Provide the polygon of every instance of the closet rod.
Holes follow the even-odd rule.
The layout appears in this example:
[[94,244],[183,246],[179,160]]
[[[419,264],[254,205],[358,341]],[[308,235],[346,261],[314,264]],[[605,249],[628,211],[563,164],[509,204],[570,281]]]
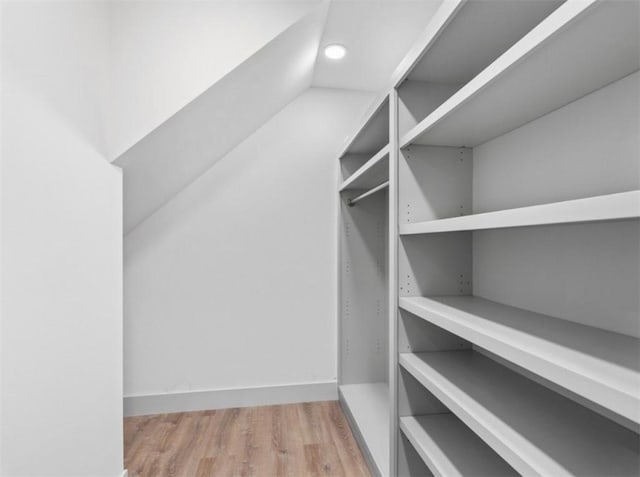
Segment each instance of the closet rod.
[[389,181],[387,181],[383,183],[358,196],[354,198],[348,200],[348,205],[351,206],[355,205],[356,203],[365,198],[389,186]]

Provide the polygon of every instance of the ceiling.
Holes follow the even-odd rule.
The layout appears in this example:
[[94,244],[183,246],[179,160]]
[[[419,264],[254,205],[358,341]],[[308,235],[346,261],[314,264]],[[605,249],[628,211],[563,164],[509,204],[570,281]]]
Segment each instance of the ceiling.
[[[144,2],[136,5],[133,18],[155,18],[140,22],[149,38],[142,42],[139,31],[133,38],[125,35],[117,39],[123,50],[130,44],[146,46],[137,50],[135,55],[114,55],[118,77],[122,76],[126,91],[122,96],[135,102],[130,106],[139,113],[135,122],[141,124],[142,112],[151,119],[165,116],[173,109],[173,113],[118,157],[114,163],[125,169],[125,231],[130,231],[173,198],[302,92],[312,86],[378,92],[388,87],[393,72],[431,18],[440,2],[436,0],[290,0],[288,8],[285,2],[224,0],[227,10],[203,8],[198,2],[188,3],[192,8],[186,10],[175,3]],[[256,32],[238,19],[242,13],[254,13],[253,23],[267,22],[271,14],[274,26],[244,48],[226,48],[237,37],[244,40]],[[323,56],[323,47],[331,43],[342,43],[349,51],[344,59],[331,61]],[[231,71],[212,81],[221,72],[201,66],[208,59],[214,63],[238,64]],[[213,31],[220,26],[220,22],[226,23],[221,37],[199,34],[209,25]],[[146,86],[154,90],[144,105],[139,97]],[[123,21],[113,23],[112,32],[123,35]],[[172,60],[165,62],[157,53],[158,46],[161,52],[170,51]],[[114,115],[118,122],[132,114]],[[283,28],[275,37],[267,39],[277,28]],[[168,102],[163,99],[171,92],[177,93]],[[204,92],[199,92],[204,81],[209,85]],[[178,39],[180,47],[169,49]],[[114,18],[124,13],[114,9]],[[261,41],[263,45],[251,53]]]
[[[214,0],[159,0],[133,1],[109,1],[108,11],[110,80],[109,121],[109,141],[112,156],[117,157],[210,87],[218,82],[287,29],[318,8],[319,0],[276,1]],[[314,34],[321,34],[324,21],[324,13],[319,28],[312,27]],[[274,63],[274,68],[282,68],[285,57]]]
[[285,106],[310,87],[315,57],[325,17],[326,5],[321,6],[289,27],[157,127],[116,159],[115,164],[125,169],[124,184],[125,209],[124,214],[124,226],[127,233],[174,197],[233,149],[250,136]]
[[[440,4],[440,0],[331,0],[314,72],[313,86],[379,91],[386,87],[393,72],[419,35],[425,28]],[[334,42],[344,45],[348,50],[347,56],[341,60],[328,60],[322,53],[323,47]]]

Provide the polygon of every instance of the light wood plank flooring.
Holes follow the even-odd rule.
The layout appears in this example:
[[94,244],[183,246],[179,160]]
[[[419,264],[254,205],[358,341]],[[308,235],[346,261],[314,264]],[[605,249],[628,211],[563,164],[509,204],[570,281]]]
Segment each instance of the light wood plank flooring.
[[155,415],[126,418],[124,426],[125,464],[130,477],[202,477],[206,476],[225,477],[247,476],[264,477],[342,476],[355,477],[370,477],[369,472],[343,413],[337,401],[310,403]]

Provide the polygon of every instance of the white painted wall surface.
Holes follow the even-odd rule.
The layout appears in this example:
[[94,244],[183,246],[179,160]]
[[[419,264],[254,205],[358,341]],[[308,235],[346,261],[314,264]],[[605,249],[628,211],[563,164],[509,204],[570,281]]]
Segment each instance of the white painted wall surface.
[[107,69],[107,29],[105,4],[101,2],[19,2],[2,4],[2,185],[2,288],[0,349],[2,353],[0,416],[0,476],[121,476],[123,468],[122,420],[122,235],[121,172],[107,162],[102,113]]
[[335,283],[337,172],[336,156],[343,145],[345,131],[351,131],[373,98],[372,94],[313,88],[302,94],[164,207],[128,235],[125,241],[125,396],[336,381],[336,287]]
[[123,1],[111,2],[110,13],[112,68],[110,73],[112,92],[110,107],[111,118],[110,133],[110,157],[114,159],[256,52],[276,36],[318,5],[321,0],[283,0],[267,1],[261,0],[221,1],[152,1]]

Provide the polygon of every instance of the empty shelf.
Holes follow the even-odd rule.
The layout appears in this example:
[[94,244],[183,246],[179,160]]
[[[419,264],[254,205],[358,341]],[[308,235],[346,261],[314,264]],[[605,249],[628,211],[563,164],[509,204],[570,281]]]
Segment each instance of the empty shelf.
[[546,114],[610,83],[636,71],[640,68],[638,12],[638,2],[584,0],[566,2],[404,136],[401,141],[402,147],[413,144],[474,147]]
[[400,418],[400,428],[434,475],[450,477],[463,476],[484,476],[488,477],[517,476],[518,474],[485,443],[456,417],[451,413]]
[[400,354],[400,364],[522,475],[551,475],[557,477],[567,475],[637,475],[640,463],[638,435],[631,431],[540,385],[473,351],[406,353]]
[[[423,81],[438,84],[464,84],[470,80],[485,67],[491,63],[562,4],[562,0],[498,1],[443,2],[442,10],[437,13],[433,23],[429,25],[430,37],[421,41],[420,46],[429,45],[423,55],[409,73],[409,80]],[[501,25],[493,29],[492,25]]]
[[376,186],[389,179],[389,145],[387,144],[377,153],[347,179],[342,184],[339,189],[341,191],[353,189],[369,189]]
[[389,428],[390,424],[389,405],[389,390],[386,383],[365,383],[357,384],[343,385],[339,387],[340,393],[347,408],[347,414],[356,427],[356,434],[360,434],[361,439],[366,447],[365,451],[376,466],[380,475],[387,475],[389,471],[389,461],[390,441]]
[[357,130],[345,147],[341,155],[348,154],[366,154],[384,147],[384,144],[389,142],[388,138],[389,130],[389,97],[387,91],[379,95],[374,101],[362,120]]
[[640,423],[640,339],[504,305],[473,296],[445,296],[428,298],[420,297],[400,297],[400,307],[491,352],[635,422]]
[[640,217],[640,191],[636,190],[581,199],[504,210],[422,222],[400,225],[400,234],[404,235],[490,229],[573,223],[627,219]]

